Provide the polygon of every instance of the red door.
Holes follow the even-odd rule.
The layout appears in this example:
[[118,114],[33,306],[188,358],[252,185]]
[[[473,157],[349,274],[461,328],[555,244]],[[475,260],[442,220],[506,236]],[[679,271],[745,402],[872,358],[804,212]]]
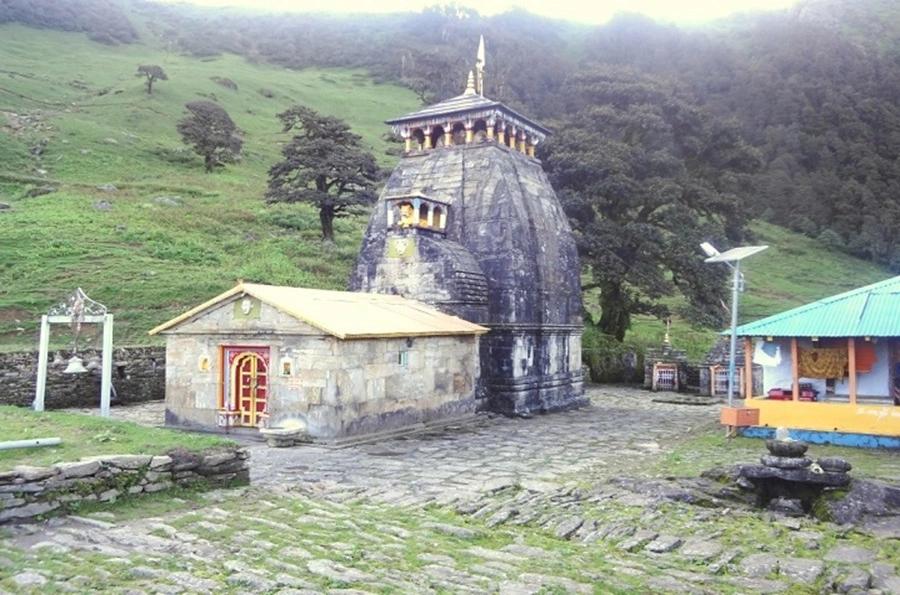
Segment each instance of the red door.
[[236,348],[230,347],[225,349],[228,372],[224,394],[228,404],[227,409],[232,413],[231,418],[234,425],[253,427],[265,426],[268,415],[268,402],[267,398],[269,353],[268,348]]

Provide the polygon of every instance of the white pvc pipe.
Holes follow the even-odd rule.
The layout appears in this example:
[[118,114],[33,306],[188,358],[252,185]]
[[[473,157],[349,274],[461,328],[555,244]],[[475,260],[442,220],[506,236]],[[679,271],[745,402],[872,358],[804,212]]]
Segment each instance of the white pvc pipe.
[[0,450],[7,450],[19,448],[25,448],[45,446],[52,446],[59,445],[62,440],[58,437],[52,437],[50,438],[46,438],[25,440],[0,442]]

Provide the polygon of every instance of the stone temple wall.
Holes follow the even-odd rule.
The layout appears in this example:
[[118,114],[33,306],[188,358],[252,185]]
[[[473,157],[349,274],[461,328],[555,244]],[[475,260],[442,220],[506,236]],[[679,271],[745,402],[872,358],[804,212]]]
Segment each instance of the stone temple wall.
[[[582,308],[577,250],[565,214],[538,161],[500,144],[451,146],[404,157],[391,176],[371,218],[350,283],[350,290],[398,294],[430,303],[443,310],[491,328],[481,341],[481,368],[489,409],[508,414],[529,414],[570,408],[584,404],[581,361]],[[473,297],[445,284],[451,295],[435,301],[433,287],[441,279],[421,279],[418,285],[407,280],[427,270],[432,257],[419,245],[405,252],[390,249],[390,241],[409,232],[388,229],[386,198],[423,195],[448,206],[446,230],[440,234],[418,229],[419,235],[432,234],[434,241],[458,244],[468,255],[449,268],[482,275],[486,281],[484,318],[473,305]],[[476,262],[480,271],[470,271],[469,261]]]
[[[188,428],[227,431],[236,429],[219,419],[223,346],[252,346],[269,351],[269,372],[266,379],[269,428],[301,422],[309,439],[331,443],[350,438],[407,431],[425,425],[467,417],[475,412],[479,393],[478,336],[464,335],[409,337],[382,337],[340,340],[263,303],[259,309],[259,317],[251,321],[234,316],[234,308],[226,303],[166,333],[166,424]],[[290,361],[292,372],[284,375],[281,363]],[[199,369],[205,355],[209,364]]]
[[[131,347],[127,348],[114,348],[112,377],[113,393],[111,398],[112,404],[124,404],[165,399],[165,349],[161,347]],[[50,352],[44,406],[48,409],[71,407],[99,407],[101,378],[99,364],[101,360],[101,351],[94,349],[85,349],[78,352],[89,372],[81,374],[63,374],[71,353],[65,350]],[[35,397],[38,361],[38,351],[0,354],[0,404],[31,407]]]

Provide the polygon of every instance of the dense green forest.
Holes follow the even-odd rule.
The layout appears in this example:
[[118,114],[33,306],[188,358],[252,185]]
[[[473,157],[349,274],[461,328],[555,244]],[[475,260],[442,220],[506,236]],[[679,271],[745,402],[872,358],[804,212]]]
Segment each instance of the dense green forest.
[[[667,315],[674,311],[686,319],[713,325],[722,318],[722,272],[703,266],[694,249],[700,238],[724,247],[754,240],[752,220],[770,222],[816,241],[820,245],[900,273],[900,158],[900,5],[890,0],[802,0],[790,10],[737,16],[701,27],[681,28],[632,14],[620,14],[605,25],[593,27],[539,17],[517,9],[490,17],[459,5],[436,5],[420,13],[345,16],[278,14],[134,0],[0,0],[0,27],[26,27],[84,34],[95,46],[167,60],[194,60],[197,64],[242,62],[249,67],[297,73],[336,69],[364,72],[377,84],[406,87],[419,102],[427,103],[460,94],[481,33],[487,41],[486,94],[554,128],[557,133],[539,152],[571,218],[589,274],[585,283],[609,297],[620,291],[617,301],[603,303],[602,331],[621,338],[633,314]],[[252,140],[245,150],[245,164],[274,150]],[[27,156],[9,154],[0,170],[10,171]],[[0,66],[10,76],[25,76],[11,59]],[[380,123],[350,116],[351,124],[376,129]],[[686,306],[674,305],[672,295],[687,297]],[[157,87],[182,85],[174,76]],[[216,66],[220,81],[230,73]],[[390,166],[382,148],[378,161]],[[369,130],[360,130],[371,146]],[[260,98],[273,91],[260,88]]]

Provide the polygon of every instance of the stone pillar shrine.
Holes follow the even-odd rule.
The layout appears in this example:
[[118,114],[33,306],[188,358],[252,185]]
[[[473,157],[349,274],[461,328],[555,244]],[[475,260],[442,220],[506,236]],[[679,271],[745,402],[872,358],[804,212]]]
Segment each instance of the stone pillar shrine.
[[406,142],[405,154],[389,179],[370,220],[350,282],[350,290],[379,293],[391,293],[429,303],[446,312],[491,329],[480,342],[482,408],[510,415],[525,415],[562,410],[585,404],[581,358],[582,312],[579,260],[570,227],[557,197],[533,152],[551,131],[484,95],[484,47],[481,41],[475,73],[471,73],[464,94],[387,122]]

